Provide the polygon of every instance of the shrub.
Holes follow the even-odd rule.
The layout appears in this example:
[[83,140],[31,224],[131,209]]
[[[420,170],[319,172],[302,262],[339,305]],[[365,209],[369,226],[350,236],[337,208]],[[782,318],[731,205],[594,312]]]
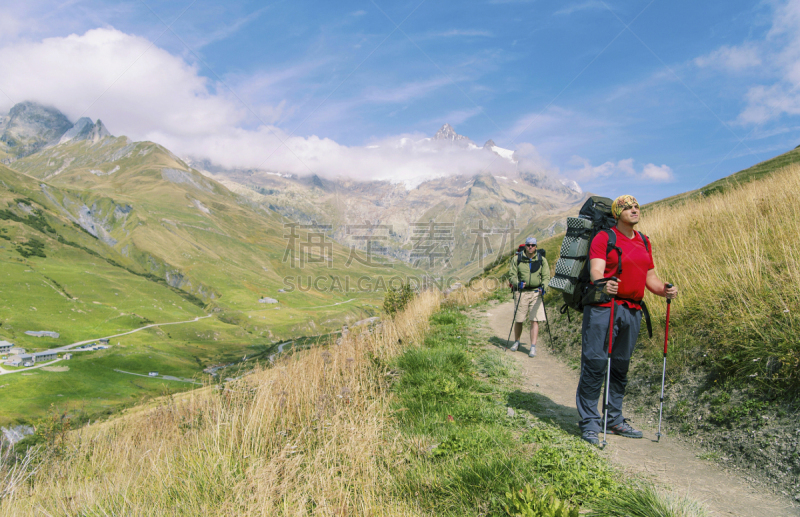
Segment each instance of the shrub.
[[391,286],[387,292],[384,299],[383,308],[388,315],[393,316],[404,309],[408,304],[416,295],[414,290],[408,282],[398,287]]

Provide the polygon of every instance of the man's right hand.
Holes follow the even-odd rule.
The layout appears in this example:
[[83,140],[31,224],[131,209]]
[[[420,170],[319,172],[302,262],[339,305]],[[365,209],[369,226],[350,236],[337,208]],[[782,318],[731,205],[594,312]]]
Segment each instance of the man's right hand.
[[524,289],[525,283],[526,282],[519,282],[518,285],[518,289],[520,290]]
[[618,288],[619,282],[615,280],[608,280],[605,284],[603,291],[604,293],[609,295],[614,296],[618,293]]

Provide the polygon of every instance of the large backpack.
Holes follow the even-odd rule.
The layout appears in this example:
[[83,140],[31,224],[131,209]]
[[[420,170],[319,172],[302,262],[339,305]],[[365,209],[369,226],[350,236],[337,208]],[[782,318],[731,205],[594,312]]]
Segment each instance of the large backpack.
[[[616,235],[612,229],[616,223],[611,211],[612,199],[593,195],[585,203],[581,209],[577,218],[567,218],[567,230],[562,245],[559,258],[556,264],[555,273],[548,286],[563,293],[564,304],[561,309],[562,314],[570,308],[582,313],[585,305],[605,304],[612,299],[593,285],[590,277],[588,255],[591,242],[599,232],[604,231],[608,234],[607,256],[611,251],[618,253],[618,268],[616,276],[620,276],[622,269],[622,253],[620,248],[616,246]],[[643,301],[639,302],[642,307],[649,333],[652,336],[649,314]],[[649,252],[649,242],[641,232],[637,232],[644,243],[645,247]]]

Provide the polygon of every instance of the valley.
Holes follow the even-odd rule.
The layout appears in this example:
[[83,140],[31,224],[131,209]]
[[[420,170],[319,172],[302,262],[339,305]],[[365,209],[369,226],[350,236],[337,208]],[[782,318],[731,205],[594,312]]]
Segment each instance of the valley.
[[[386,180],[304,177],[261,170],[224,169],[209,162],[180,158],[163,146],[113,135],[102,122],[83,117],[73,124],[56,109],[24,101],[0,120],[0,263],[0,337],[31,353],[55,349],[63,356],[65,345],[105,336],[127,334],[108,349],[74,353],[67,371],[33,371],[4,377],[3,393],[9,401],[0,408],[0,425],[34,422],[52,409],[78,412],[84,420],[167,390],[190,388],[118,374],[122,371],[146,375],[150,371],[177,378],[213,381],[203,369],[253,356],[266,357],[283,341],[339,331],[343,326],[380,315],[384,293],[405,283],[442,289],[466,281],[515,245],[522,232],[544,237],[560,230],[565,215],[585,198],[579,187],[519,168],[515,151],[500,148],[490,141],[481,148],[446,124],[434,137],[404,143],[428,152],[473,154],[493,165],[480,174],[428,178],[414,185]],[[26,330],[56,331],[58,338],[29,336]],[[189,326],[159,326],[157,322],[193,321]]]

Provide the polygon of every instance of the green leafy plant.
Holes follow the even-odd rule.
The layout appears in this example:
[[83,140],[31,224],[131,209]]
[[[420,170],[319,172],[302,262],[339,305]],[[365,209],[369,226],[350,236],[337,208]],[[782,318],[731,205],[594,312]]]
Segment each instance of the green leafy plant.
[[67,435],[71,428],[71,420],[66,412],[60,412],[56,410],[54,404],[50,405],[49,415],[38,420],[35,425],[35,433],[30,443],[38,443],[43,445],[49,450],[56,454],[60,454],[65,451]]
[[399,312],[406,307],[411,300],[413,300],[416,294],[410,283],[406,283],[398,287],[390,286],[385,296],[383,306],[384,311],[389,315],[392,316]]
[[565,502],[557,498],[549,488],[541,494],[537,494],[535,490],[529,485],[525,485],[525,488],[514,491],[505,493],[506,500],[503,504],[503,507],[508,515],[514,517],[578,517],[580,510],[576,507],[571,507]]

